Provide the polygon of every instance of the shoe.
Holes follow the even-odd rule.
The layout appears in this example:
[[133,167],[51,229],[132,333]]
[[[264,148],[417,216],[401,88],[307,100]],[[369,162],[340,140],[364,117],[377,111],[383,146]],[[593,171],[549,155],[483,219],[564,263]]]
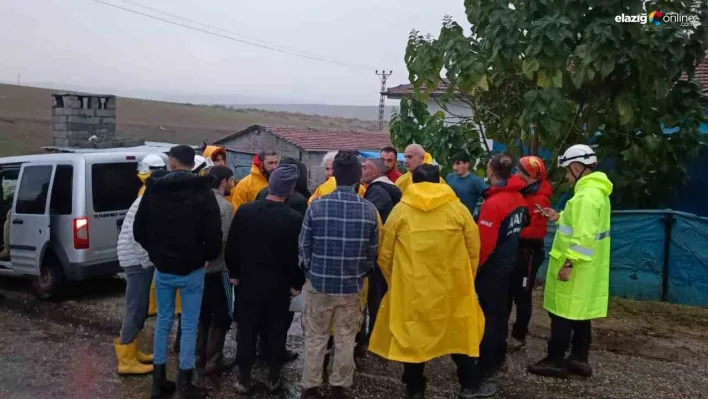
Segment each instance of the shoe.
[[159,365],[155,364],[154,366],[152,387],[151,394],[151,398],[155,399],[158,398],[162,398],[172,394],[176,390],[176,386],[175,382],[168,380],[166,376],[166,364]]
[[571,354],[566,360],[567,368],[570,373],[583,377],[587,378],[592,377],[593,371],[592,367],[590,366],[588,362],[582,359],[578,356]]
[[301,389],[301,399],[327,399],[327,396],[322,393],[319,387],[303,389]]
[[425,399],[425,393],[423,392],[415,392],[417,393],[407,394],[407,398],[410,399]]
[[477,389],[463,388],[460,391],[458,395],[458,399],[488,398],[493,396],[497,393],[497,389],[495,385],[485,381],[479,385]]
[[273,379],[269,378],[266,383],[266,389],[267,389],[269,393],[275,393],[279,391],[283,388],[283,384],[282,379],[278,376],[277,378]]
[[528,367],[528,372],[537,375],[545,377],[566,378],[568,377],[568,370],[564,362],[554,362],[547,357],[534,364]]
[[235,392],[239,395],[246,396],[251,395],[253,391],[253,389],[250,383],[243,382],[239,380],[234,384],[234,388]]
[[114,344],[117,360],[118,358],[118,364],[117,371],[119,376],[133,376],[150,374],[153,370],[153,366],[148,364],[141,364],[136,357],[137,345],[137,340],[134,340],[132,343],[125,345],[120,344],[120,338],[114,340]]
[[251,367],[243,365],[239,366],[239,374],[238,381],[235,383],[234,388],[237,393],[241,395],[249,395],[252,393],[253,389],[251,381]]
[[231,359],[225,360],[223,353],[227,330],[219,328],[211,328],[209,331],[209,336],[206,347],[206,359],[205,374],[207,376],[220,373],[229,370],[235,366],[236,362],[235,358]]
[[344,387],[338,386],[332,386],[330,390],[330,398],[333,399],[352,399],[353,397],[350,390]]
[[207,398],[209,393],[207,389],[197,387],[192,384],[194,371],[193,369],[185,370],[179,369],[177,380],[177,389],[175,397],[177,399],[202,399]]
[[507,352],[511,353],[514,352],[518,351],[522,349],[526,346],[526,340],[524,339],[520,340],[512,337],[509,342],[507,348]]
[[153,362],[153,355],[142,352],[140,348],[140,340],[141,336],[139,333],[135,340],[136,344],[136,358],[139,362],[143,363],[150,364]]

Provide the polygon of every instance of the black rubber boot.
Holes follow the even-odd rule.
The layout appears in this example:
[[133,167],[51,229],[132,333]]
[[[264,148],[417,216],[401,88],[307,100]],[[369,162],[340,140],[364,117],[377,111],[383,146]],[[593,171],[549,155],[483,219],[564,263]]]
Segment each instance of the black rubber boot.
[[566,366],[565,361],[555,361],[547,357],[540,361],[528,367],[528,372],[537,375],[545,377],[566,378],[568,377],[568,370]]
[[240,395],[250,395],[253,391],[251,379],[251,367],[242,365],[239,368],[239,376],[238,380],[234,386],[236,393]]
[[179,369],[177,381],[177,392],[175,398],[178,399],[203,399],[208,397],[208,390],[203,388],[199,388],[193,385],[193,375],[194,369],[186,370]]
[[589,365],[587,357],[581,355],[575,354],[570,354],[566,360],[567,368],[570,373],[583,377],[587,378],[592,377],[593,373],[593,368]]
[[175,391],[176,387],[175,382],[168,380],[166,374],[166,364],[159,365],[154,364],[153,374],[153,380],[151,392],[151,398],[162,398],[166,397],[170,395]]
[[225,329],[217,328],[211,328],[206,350],[207,356],[205,372],[206,375],[214,375],[230,369],[235,365],[235,359],[225,359],[223,353],[224,346],[227,332]]
[[199,387],[207,388],[207,385],[205,377],[205,367],[207,366],[208,354],[207,350],[209,329],[209,325],[200,322],[198,326],[196,347],[195,354],[195,372],[196,376],[194,384]]

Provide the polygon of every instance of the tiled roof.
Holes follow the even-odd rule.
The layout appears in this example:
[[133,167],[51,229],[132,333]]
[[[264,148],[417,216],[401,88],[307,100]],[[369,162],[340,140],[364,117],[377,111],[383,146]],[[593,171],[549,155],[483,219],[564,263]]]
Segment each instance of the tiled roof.
[[390,132],[381,132],[361,131],[341,129],[319,129],[306,127],[288,126],[254,125],[246,129],[223,138],[213,143],[218,145],[226,142],[235,137],[255,131],[266,131],[306,151],[330,151],[344,149],[371,150],[377,150],[385,146],[391,146]]
[[702,93],[704,96],[708,96],[708,57],[704,61],[697,65],[695,71],[696,79],[702,87]]

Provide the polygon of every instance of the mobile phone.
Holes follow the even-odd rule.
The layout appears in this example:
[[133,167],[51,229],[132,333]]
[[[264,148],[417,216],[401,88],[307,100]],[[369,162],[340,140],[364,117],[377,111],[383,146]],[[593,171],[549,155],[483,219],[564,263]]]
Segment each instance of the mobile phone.
[[544,217],[548,218],[549,216],[544,210],[544,208],[537,203],[534,204],[538,210]]

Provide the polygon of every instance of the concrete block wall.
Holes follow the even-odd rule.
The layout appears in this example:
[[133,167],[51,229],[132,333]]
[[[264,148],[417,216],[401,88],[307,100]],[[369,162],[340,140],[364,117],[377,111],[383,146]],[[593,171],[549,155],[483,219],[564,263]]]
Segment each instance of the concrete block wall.
[[115,138],[116,128],[116,97],[111,95],[91,95],[75,94],[53,93],[52,116],[52,127],[53,145],[60,146],[81,147],[88,143],[88,139],[94,135],[103,140]]

